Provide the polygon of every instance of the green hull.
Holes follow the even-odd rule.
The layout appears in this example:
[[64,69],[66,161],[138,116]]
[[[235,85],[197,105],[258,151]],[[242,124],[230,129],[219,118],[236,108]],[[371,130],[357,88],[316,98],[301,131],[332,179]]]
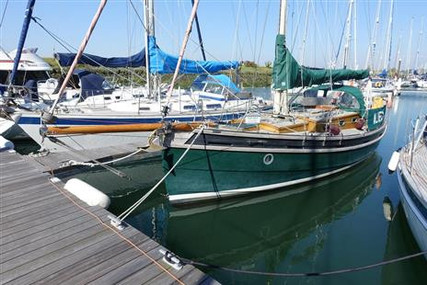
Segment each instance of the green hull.
[[[171,201],[178,200],[182,202],[193,200],[209,199],[232,195],[243,194],[251,192],[267,190],[295,184],[305,182],[332,174],[349,167],[363,160],[375,151],[379,141],[364,147],[342,152],[328,152],[284,153],[248,152],[225,150],[203,150],[191,149],[166,180],[166,188]],[[163,166],[165,173],[172,167],[183,153],[185,148],[167,148],[163,153]],[[190,194],[191,198],[183,196]]]

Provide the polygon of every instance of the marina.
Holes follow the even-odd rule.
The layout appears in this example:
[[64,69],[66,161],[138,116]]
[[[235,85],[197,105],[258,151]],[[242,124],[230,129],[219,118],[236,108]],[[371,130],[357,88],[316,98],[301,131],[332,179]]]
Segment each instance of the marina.
[[[421,256],[362,271],[319,277],[272,277],[268,273],[317,272],[356,267],[419,253],[419,248],[413,236],[400,203],[397,177],[395,173],[389,174],[387,166],[393,151],[405,145],[408,139],[406,135],[411,129],[411,120],[426,110],[425,94],[406,92],[395,99],[393,107],[389,111],[389,125],[385,136],[374,154],[357,166],[341,174],[300,186],[264,193],[187,206],[173,206],[167,199],[163,184],[124,221],[183,258],[212,266],[198,267],[223,285],[232,281],[241,284],[258,284],[270,281],[275,282],[329,284],[340,284],[347,281],[388,284],[393,280],[401,283],[422,284],[427,280],[425,272],[426,260]],[[141,160],[137,156],[110,165],[127,175],[130,179],[121,178],[104,168],[81,166],[74,170],[69,168],[58,172],[57,176],[66,181],[71,178],[78,178],[107,193],[111,200],[109,211],[118,216],[148,191],[163,175],[160,155]],[[244,271],[244,273],[232,272],[216,267],[221,267]],[[264,277],[251,275],[250,271],[266,273]]]

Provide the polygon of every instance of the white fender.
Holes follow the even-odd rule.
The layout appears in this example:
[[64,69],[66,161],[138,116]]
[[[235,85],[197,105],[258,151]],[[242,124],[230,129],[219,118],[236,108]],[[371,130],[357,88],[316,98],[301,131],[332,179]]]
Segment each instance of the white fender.
[[110,198],[105,194],[101,191],[83,181],[76,178],[72,178],[66,182],[64,188],[81,200],[90,206],[99,206],[105,209],[110,205]]
[[393,172],[396,171],[399,161],[400,156],[400,152],[398,151],[394,151],[392,155],[388,164],[388,169]]
[[0,136],[0,151],[8,150],[12,150],[14,149],[14,145],[13,142],[10,141],[6,139],[2,136]]

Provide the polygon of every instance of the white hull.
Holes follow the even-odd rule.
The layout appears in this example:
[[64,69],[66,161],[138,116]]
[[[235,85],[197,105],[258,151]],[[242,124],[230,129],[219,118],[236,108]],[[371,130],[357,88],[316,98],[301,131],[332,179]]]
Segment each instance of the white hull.
[[[401,201],[403,206],[408,223],[415,238],[419,246],[422,251],[427,251],[427,222],[423,215],[414,202],[410,196],[408,192],[409,191],[406,186],[402,179],[402,170],[400,169],[398,173],[398,180],[399,184]],[[427,258],[427,255],[424,256]]]
[[9,140],[27,139],[30,137],[13,121],[2,118],[0,118],[0,136],[1,136]]
[[[54,135],[43,137],[41,133],[40,114],[36,114],[32,112],[23,112],[19,120],[19,125],[25,132],[30,137],[44,149],[50,152],[58,152],[74,150],[84,150],[105,147],[110,147],[119,146],[125,144],[138,144],[141,146],[147,146],[149,138],[153,131],[114,132],[106,133],[84,134],[74,134]],[[58,115],[59,123],[54,127],[71,127],[105,125],[111,125],[120,122],[125,124],[148,123],[156,123],[161,121],[161,116],[149,115],[141,116],[131,115],[119,115],[112,112],[105,112],[101,115],[102,112],[94,115],[87,114],[86,116],[72,115]],[[168,116],[175,121],[185,122],[198,121],[203,120],[200,115],[195,116],[194,114],[182,115]],[[219,117],[222,115],[218,113],[209,115]],[[61,121],[66,122],[71,122],[74,124],[62,124]],[[230,116],[238,116],[238,113],[234,114],[230,114]]]

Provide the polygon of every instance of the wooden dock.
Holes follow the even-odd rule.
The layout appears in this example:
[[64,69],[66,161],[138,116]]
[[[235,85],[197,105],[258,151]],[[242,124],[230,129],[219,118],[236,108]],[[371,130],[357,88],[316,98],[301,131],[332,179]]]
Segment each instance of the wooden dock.
[[139,231],[128,225],[122,232],[110,225],[109,212],[99,207],[89,207],[63,189],[61,183],[51,182],[49,174],[40,171],[40,165],[31,158],[24,157],[14,152],[0,152],[0,284],[27,284],[31,283],[58,284],[216,284],[219,283],[191,265],[185,265],[179,272],[165,263],[159,250],[164,248]]

